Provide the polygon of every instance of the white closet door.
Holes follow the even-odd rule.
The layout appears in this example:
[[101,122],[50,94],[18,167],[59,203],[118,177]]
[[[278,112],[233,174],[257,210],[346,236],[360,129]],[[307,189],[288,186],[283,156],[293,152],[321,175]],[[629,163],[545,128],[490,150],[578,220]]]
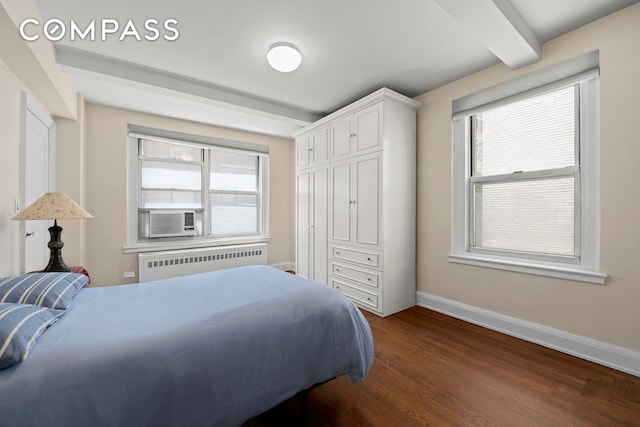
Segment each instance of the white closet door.
[[331,154],[332,158],[344,156],[351,153],[351,148],[352,132],[351,127],[352,115],[337,121],[331,125]]
[[296,231],[297,235],[296,258],[296,273],[302,277],[309,278],[310,270],[310,232],[311,234],[310,225],[311,204],[310,191],[310,172],[307,171],[297,174],[296,212],[297,218],[297,227]]
[[376,104],[361,111],[355,114],[354,122],[355,126],[354,130],[356,141],[356,152],[375,148],[380,145],[380,116],[382,111],[382,107],[380,104]]
[[309,156],[310,158],[310,140],[309,136],[305,136],[297,140],[296,141],[296,167],[300,168],[308,166],[310,161]]
[[351,161],[336,163],[332,165],[332,205],[331,238],[336,241],[350,242],[351,238],[351,169],[352,165]]
[[312,279],[324,283],[328,283],[328,217],[329,189],[329,173],[328,168],[317,169],[313,173],[313,215],[312,234],[313,258],[312,263],[313,275]]
[[378,246],[380,242],[380,187],[381,159],[379,154],[374,154],[376,155],[359,157],[354,160],[355,164],[355,202],[354,206],[355,210],[355,242],[365,244]]
[[313,163],[317,165],[318,164],[326,162],[329,160],[329,129],[330,128],[326,127],[316,132],[315,132],[311,138],[312,140],[312,153]]

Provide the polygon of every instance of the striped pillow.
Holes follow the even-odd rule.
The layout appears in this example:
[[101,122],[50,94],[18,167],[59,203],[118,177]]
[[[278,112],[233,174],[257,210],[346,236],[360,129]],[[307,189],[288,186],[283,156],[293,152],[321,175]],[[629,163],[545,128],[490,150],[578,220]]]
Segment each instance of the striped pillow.
[[89,278],[83,274],[73,273],[56,272],[52,273],[40,273],[26,274],[2,278],[0,280],[0,303],[9,303],[30,304],[57,309],[66,309],[71,303],[77,292],[87,285]]
[[45,329],[55,322],[64,312],[63,310],[58,310],[32,305],[8,303],[0,303],[0,370],[7,367],[26,360],[30,350],[35,342]]

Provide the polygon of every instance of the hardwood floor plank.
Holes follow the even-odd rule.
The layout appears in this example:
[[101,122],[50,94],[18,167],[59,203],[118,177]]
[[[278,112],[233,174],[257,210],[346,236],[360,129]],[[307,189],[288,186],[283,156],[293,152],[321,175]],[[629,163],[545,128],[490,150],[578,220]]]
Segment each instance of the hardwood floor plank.
[[363,382],[354,385],[344,376],[312,390],[308,397],[309,416],[305,420],[301,416],[299,401],[293,399],[245,423],[245,427],[290,426],[368,426],[372,427],[453,426],[640,426],[640,378],[611,369],[419,307],[415,307],[386,318],[381,318],[365,312],[374,336],[375,360],[371,371]]

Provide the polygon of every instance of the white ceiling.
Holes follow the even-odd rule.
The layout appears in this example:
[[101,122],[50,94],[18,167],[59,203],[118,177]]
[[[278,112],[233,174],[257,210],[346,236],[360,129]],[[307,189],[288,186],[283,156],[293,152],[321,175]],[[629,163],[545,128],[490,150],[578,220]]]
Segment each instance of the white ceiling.
[[[83,29],[91,20],[116,19],[122,27],[131,19],[143,36],[145,19],[176,19],[180,37],[175,41],[138,41],[131,37],[119,42],[118,35],[108,37],[107,41],[71,40],[67,37],[56,43],[58,62],[89,102],[287,137],[310,122],[384,86],[412,97],[502,61],[509,65],[521,63],[519,54],[536,61],[536,45],[632,4],[639,0],[310,0],[249,0],[225,1],[183,0],[179,2],[164,0],[34,0],[44,19],[57,18],[70,25],[71,19]],[[302,67],[291,73],[280,73],[267,66],[266,55],[268,47],[279,40],[298,45],[303,57]]]

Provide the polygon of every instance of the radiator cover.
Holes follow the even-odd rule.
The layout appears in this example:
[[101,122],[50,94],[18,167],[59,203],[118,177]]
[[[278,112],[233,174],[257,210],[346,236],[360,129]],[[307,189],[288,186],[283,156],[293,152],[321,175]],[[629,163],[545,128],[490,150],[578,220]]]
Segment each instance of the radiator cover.
[[250,265],[266,264],[267,255],[265,243],[253,244],[201,248],[193,249],[139,253],[138,258],[138,266],[139,282],[143,282],[228,268]]

